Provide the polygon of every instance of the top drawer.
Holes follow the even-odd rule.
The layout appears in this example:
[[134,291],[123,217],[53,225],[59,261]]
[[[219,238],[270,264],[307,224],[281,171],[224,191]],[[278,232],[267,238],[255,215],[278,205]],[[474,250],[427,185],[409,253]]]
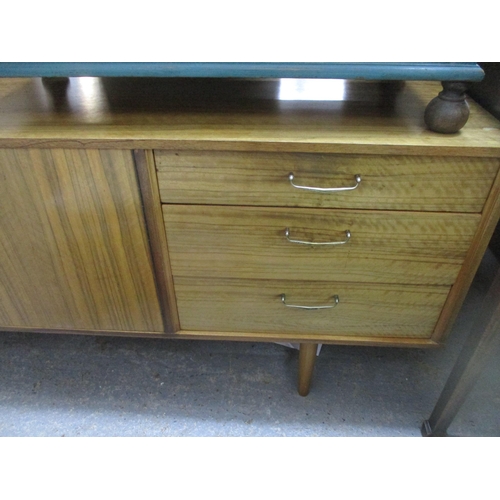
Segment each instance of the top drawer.
[[[350,155],[303,153],[218,152],[208,151],[160,151],[154,151],[162,202],[166,203],[340,208],[462,212],[481,212],[499,166],[499,159],[486,158]],[[355,178],[358,174],[362,178],[358,186],[349,190],[319,192],[292,186],[289,176],[293,172],[293,183],[298,186],[320,188],[352,188],[358,184]]]

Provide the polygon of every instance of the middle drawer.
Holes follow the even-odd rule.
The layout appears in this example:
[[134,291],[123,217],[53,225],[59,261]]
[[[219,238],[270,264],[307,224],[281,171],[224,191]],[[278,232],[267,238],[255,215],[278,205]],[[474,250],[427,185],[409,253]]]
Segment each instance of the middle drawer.
[[455,280],[472,240],[480,218],[478,214],[456,214],[342,210],[332,209],[303,209],[177,205],[163,205],[163,211],[173,276],[198,276],[223,278],[287,279],[437,285],[452,285]]

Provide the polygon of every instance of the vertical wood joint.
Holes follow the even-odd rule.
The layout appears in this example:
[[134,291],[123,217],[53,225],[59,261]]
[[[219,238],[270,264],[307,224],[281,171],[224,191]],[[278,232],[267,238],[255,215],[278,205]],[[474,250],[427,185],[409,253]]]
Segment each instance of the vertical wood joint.
[[148,237],[157,293],[163,318],[165,332],[170,333],[178,331],[180,327],[169,258],[168,247],[164,223],[153,151],[149,150],[134,150],[133,153],[139,185]]

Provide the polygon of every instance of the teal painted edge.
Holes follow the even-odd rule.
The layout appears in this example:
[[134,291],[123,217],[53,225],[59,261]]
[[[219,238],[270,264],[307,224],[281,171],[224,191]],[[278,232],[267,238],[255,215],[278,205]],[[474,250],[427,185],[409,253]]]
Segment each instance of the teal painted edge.
[[83,76],[106,77],[203,77],[226,78],[315,78],[338,79],[393,80],[432,80],[447,81],[451,80],[468,81],[481,81],[484,76],[483,70],[475,63],[160,63],[97,62],[69,63],[52,62],[42,63],[28,63],[0,63],[0,77],[72,77]]

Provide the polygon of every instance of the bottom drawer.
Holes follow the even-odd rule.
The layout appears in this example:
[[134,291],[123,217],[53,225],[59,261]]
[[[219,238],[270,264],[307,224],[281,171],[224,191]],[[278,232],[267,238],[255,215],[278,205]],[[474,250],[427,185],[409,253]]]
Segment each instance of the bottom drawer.
[[[219,279],[176,277],[174,279],[181,330],[247,332],[277,334],[331,335],[333,340],[335,336],[361,336],[415,338],[430,338],[450,288],[438,286],[373,285],[348,283],[268,280]],[[335,306],[327,309],[304,309],[308,307],[323,306]]]

